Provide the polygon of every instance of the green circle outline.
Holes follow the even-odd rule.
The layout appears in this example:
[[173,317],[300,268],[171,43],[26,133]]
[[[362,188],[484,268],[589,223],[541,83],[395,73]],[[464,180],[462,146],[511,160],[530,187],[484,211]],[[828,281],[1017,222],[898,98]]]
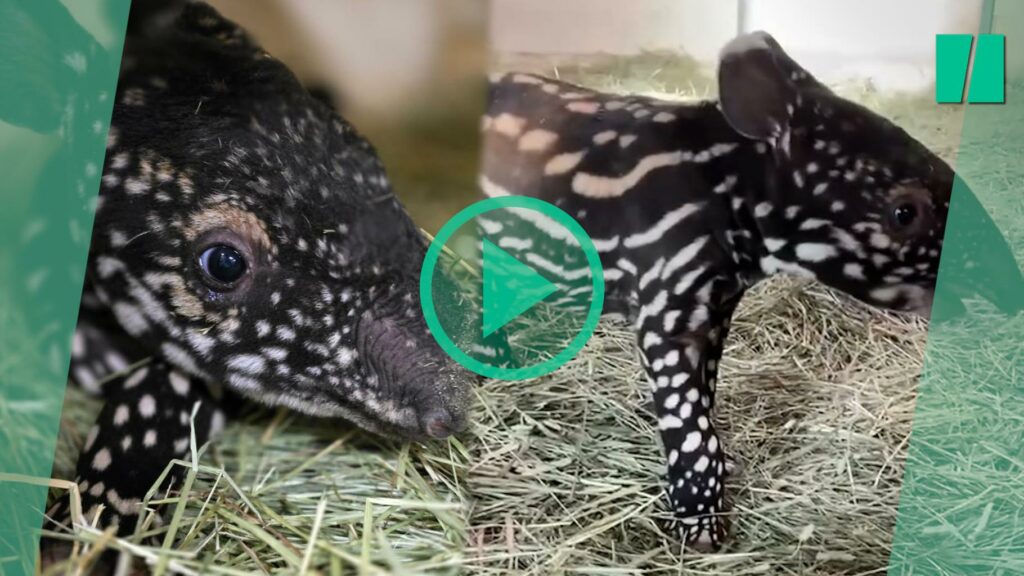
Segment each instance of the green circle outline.
[[[431,242],[421,269],[419,290],[421,308],[434,339],[451,358],[470,371],[488,378],[506,380],[525,380],[545,375],[556,370],[578,354],[593,334],[602,314],[605,290],[602,267],[599,254],[593,242],[579,223],[565,212],[552,204],[536,198],[523,196],[502,196],[479,201],[461,210],[445,224]],[[457,230],[474,218],[484,213],[504,208],[515,208],[535,210],[563,225],[578,242],[585,255],[592,277],[592,294],[590,306],[583,326],[567,347],[553,357],[543,362],[526,367],[508,368],[494,366],[481,362],[465,353],[446,333],[438,317],[433,300],[432,284],[433,275],[443,247]]]

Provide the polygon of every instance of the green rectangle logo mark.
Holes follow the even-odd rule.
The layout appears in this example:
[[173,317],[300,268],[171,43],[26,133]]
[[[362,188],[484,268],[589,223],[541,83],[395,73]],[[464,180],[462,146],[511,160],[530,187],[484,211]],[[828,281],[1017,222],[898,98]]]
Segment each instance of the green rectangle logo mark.
[[[961,104],[971,63],[971,53],[975,38],[968,34],[938,34],[936,38],[936,102]],[[977,44],[974,50],[973,67],[968,94],[968,103],[997,103],[1001,104],[1005,102],[1005,35],[984,34],[978,36]]]

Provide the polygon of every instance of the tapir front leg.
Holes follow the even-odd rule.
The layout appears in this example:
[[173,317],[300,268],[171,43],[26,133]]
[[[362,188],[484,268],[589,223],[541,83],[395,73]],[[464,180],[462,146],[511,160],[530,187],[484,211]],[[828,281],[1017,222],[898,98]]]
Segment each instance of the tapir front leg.
[[[91,521],[95,512],[102,504],[101,527],[118,524],[120,533],[130,533],[134,528],[142,499],[172,459],[184,459],[189,455],[193,422],[196,445],[200,446],[223,427],[223,415],[204,381],[185,375],[163,362],[156,362],[139,368],[107,385],[107,402],[89,433],[77,464],[77,478],[87,519]],[[180,479],[179,469],[170,476],[163,489]]]
[[653,389],[654,407],[667,460],[667,495],[686,543],[698,549],[718,549],[729,530],[725,515],[723,478],[726,472],[726,458],[713,421],[717,368],[737,298],[727,304],[714,307],[701,299],[686,298],[665,308],[663,312],[647,316],[642,313],[639,334],[644,363]]

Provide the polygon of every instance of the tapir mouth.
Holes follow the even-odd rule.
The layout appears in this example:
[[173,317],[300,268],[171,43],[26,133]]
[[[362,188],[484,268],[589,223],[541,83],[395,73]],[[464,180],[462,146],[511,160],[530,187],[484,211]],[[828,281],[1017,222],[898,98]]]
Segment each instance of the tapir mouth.
[[[450,398],[445,401],[429,401],[419,406],[395,407],[390,410],[380,412],[352,402],[341,393],[332,397],[331,408],[327,411],[315,415],[328,418],[337,418],[381,436],[406,441],[418,441],[441,440],[464,430],[467,424],[466,412],[457,404],[448,405]],[[431,383],[424,383],[426,388]]]

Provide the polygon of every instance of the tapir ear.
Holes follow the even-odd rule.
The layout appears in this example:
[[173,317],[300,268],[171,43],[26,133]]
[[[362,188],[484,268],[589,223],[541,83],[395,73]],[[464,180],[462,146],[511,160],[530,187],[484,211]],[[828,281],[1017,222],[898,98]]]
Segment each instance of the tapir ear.
[[799,103],[799,94],[801,90],[818,85],[811,75],[788,56],[774,38],[766,32],[758,31],[739,36],[724,46],[721,52],[718,73],[719,93],[721,108],[726,119],[733,128],[743,135],[753,139],[766,140],[778,135],[788,127],[794,107]]
[[202,36],[219,42],[227,46],[253,50],[260,50],[259,46],[246,32],[243,28],[221,15],[217,10],[205,3],[189,1],[185,3],[177,23],[178,30]]
[[132,0],[127,32],[129,37],[150,38],[158,38],[171,32],[199,36],[229,46],[233,46],[255,50],[259,48],[242,28],[222,15],[215,9],[204,2],[196,0]]
[[127,30],[127,37],[154,37],[165,33],[173,28],[180,17],[184,9],[189,2],[185,0],[132,0],[129,15]]
[[85,76],[108,65],[106,53],[89,33],[77,23],[63,4],[56,0],[0,0],[0,120],[41,133],[56,131],[67,111],[66,104],[75,94]]

